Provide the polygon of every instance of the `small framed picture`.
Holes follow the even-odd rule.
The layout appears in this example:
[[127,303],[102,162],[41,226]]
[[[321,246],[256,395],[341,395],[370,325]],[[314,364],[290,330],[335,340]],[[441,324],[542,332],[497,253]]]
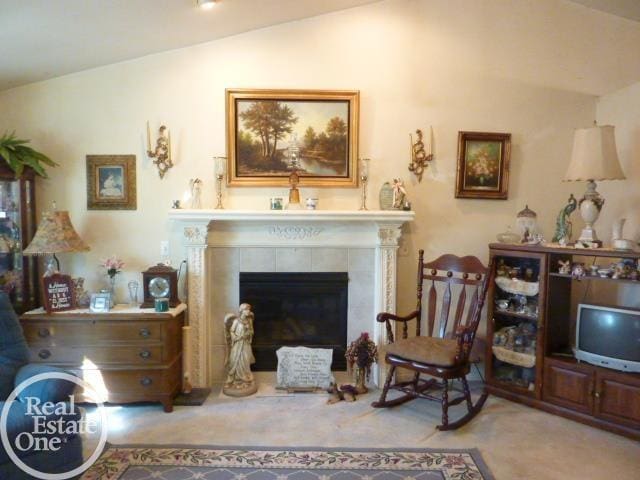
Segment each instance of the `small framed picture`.
[[86,155],[87,177],[87,210],[133,210],[137,209],[136,192],[136,155]]
[[111,294],[109,293],[95,293],[91,295],[90,310],[93,312],[107,312],[110,310]]
[[271,197],[270,202],[270,209],[273,210],[282,210],[283,208],[283,198],[281,197]]
[[507,133],[459,132],[458,143],[458,159],[455,198],[498,199],[508,199],[508,185],[510,154],[510,143],[511,135]]

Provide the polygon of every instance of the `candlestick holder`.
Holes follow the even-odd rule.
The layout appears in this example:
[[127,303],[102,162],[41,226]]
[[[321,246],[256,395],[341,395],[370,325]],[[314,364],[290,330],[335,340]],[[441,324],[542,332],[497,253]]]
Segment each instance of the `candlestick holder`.
[[147,120],[147,150],[146,152],[148,157],[154,159],[153,162],[157,167],[160,178],[162,179],[169,169],[173,167],[171,151],[171,139],[170,132],[165,125],[161,125],[159,129],[159,135],[156,141],[155,149],[152,152],[151,145],[151,140],[149,124]]
[[366,205],[367,197],[368,170],[368,164],[371,159],[365,158],[360,159],[360,170],[359,177],[361,184],[361,203],[360,210],[368,210]]
[[415,174],[418,179],[418,182],[421,182],[424,171],[428,164],[433,159],[432,146],[432,127],[430,127],[429,134],[429,153],[427,154],[424,147],[422,130],[418,129],[416,131],[417,139],[414,144],[412,135],[410,133],[410,149],[411,161],[408,167],[409,171]]
[[226,157],[214,157],[215,165],[216,190],[217,198],[217,203],[214,209],[224,209],[222,201],[223,194],[222,191],[222,182],[224,178],[226,170]]

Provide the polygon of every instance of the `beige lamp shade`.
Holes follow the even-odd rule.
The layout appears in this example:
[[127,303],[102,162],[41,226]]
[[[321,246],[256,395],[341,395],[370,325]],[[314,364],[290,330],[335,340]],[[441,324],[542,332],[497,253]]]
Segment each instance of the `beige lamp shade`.
[[612,180],[623,180],[625,176],[620,165],[617,153],[614,132],[614,126],[606,125],[580,129],[575,131],[571,160],[563,181]]
[[69,252],[77,252],[90,250],[89,246],[84,243],[75,230],[71,222],[68,211],[54,211],[44,213],[34,237],[30,244],[23,252],[24,255],[42,255]]

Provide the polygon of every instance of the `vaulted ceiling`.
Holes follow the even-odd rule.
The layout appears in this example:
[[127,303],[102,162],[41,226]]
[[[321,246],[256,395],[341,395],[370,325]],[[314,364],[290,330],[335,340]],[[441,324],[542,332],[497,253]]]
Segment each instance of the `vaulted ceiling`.
[[[0,0],[0,90],[164,51],[201,43],[257,29],[375,2],[380,0],[220,0],[213,9],[206,11],[196,7],[196,0]],[[594,66],[588,74],[594,76],[590,87],[570,69],[566,69],[567,80],[557,82],[563,89],[575,81],[575,91],[596,94],[606,93],[602,85],[623,86],[639,80],[640,47],[617,60],[595,62],[591,54],[596,41],[600,58],[605,51],[615,56],[621,45],[629,45],[615,35],[617,22],[624,22],[626,29],[640,30],[640,0],[542,0],[542,8],[552,8],[555,2],[584,10],[593,9],[601,17],[606,36],[597,30],[561,32],[572,36],[571,47],[572,63]],[[562,64],[553,69],[563,72]],[[455,0],[459,7],[460,2],[478,0]]]

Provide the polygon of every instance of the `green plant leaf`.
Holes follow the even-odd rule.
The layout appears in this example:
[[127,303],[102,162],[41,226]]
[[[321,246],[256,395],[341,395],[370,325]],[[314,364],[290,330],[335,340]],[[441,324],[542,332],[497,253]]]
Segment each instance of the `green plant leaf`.
[[39,175],[45,178],[49,178],[42,164],[50,166],[57,166],[58,164],[45,155],[26,145],[31,141],[15,137],[15,131],[11,133],[5,132],[0,139],[0,155],[5,161],[9,168],[14,171],[17,177],[21,176],[25,166],[29,166]]

